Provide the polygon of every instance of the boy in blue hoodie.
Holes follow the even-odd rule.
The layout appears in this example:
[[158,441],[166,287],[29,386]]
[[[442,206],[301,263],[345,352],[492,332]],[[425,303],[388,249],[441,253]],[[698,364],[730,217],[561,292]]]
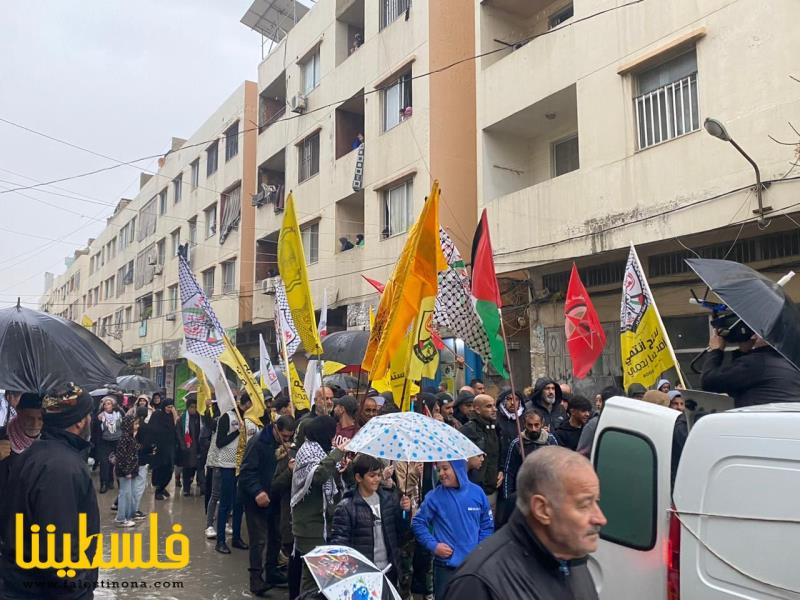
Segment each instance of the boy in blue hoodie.
[[463,460],[437,463],[439,485],[426,496],[412,522],[412,530],[418,542],[434,555],[434,597],[442,598],[451,577],[472,551],[485,539],[494,534],[494,521],[489,503],[481,487],[469,481],[467,474],[467,462]]

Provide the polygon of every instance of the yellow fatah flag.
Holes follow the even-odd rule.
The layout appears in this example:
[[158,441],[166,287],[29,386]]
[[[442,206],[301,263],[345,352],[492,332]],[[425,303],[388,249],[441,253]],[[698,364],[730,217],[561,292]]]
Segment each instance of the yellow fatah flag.
[[319,336],[309,284],[301,235],[295,212],[293,196],[290,192],[286,201],[283,223],[280,230],[278,243],[277,258],[280,275],[284,284],[287,298],[296,329],[301,339],[306,352],[313,355],[318,355],[323,352],[321,340]]
[[93,326],[94,323],[91,318],[86,315],[84,315],[81,321],[81,325],[86,328],[89,329]]
[[[263,391],[256,381],[251,371],[244,358],[236,347],[226,335],[224,338],[224,349],[218,360],[233,369],[239,379],[244,385],[252,402],[251,408],[243,415],[262,427],[261,419],[265,415],[266,409],[264,400]],[[269,419],[269,413],[266,418]]]
[[311,406],[310,402],[296,368],[293,362],[289,362],[289,380],[291,400],[296,410],[309,410]]
[[383,378],[372,381],[372,387],[381,392],[390,391],[397,406],[403,411],[410,410],[410,398],[418,393],[420,388],[408,375],[408,369],[411,346],[411,330],[401,341],[401,345],[392,355],[389,368]]
[[621,309],[621,329],[620,346],[625,390],[633,383],[638,383],[647,387],[657,382],[663,373],[677,364],[672,347],[645,277],[634,246],[632,244],[624,276]]
[[347,365],[335,361],[325,360],[322,366],[322,376],[328,376],[334,374],[345,368]]
[[386,285],[379,304],[374,326],[371,330],[367,349],[361,366],[370,372],[372,380],[383,378],[389,366],[391,356],[399,346],[419,312],[424,300],[429,297],[435,299],[438,289],[438,272],[447,266],[439,238],[439,190],[438,181],[434,181],[431,192],[417,221],[409,232],[407,240],[391,277]]
[[198,380],[196,393],[197,403],[197,410],[201,415],[205,413],[207,407],[211,400],[211,390],[203,372],[198,366],[191,361],[187,360],[187,364],[189,368],[194,374]]
[[435,303],[435,297],[425,297],[421,305],[419,313],[409,333],[411,344],[409,356],[408,376],[411,380],[418,381],[424,377],[431,379],[435,378],[439,363],[439,352],[434,344],[432,334],[432,321],[434,313]]

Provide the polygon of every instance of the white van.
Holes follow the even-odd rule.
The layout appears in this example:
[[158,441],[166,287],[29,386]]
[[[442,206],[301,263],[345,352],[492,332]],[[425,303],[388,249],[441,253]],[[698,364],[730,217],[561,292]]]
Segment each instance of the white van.
[[671,482],[673,428],[679,412],[626,397],[608,400],[599,422],[591,458],[600,479],[602,508],[609,522],[602,532],[598,551],[591,556],[589,566],[602,600],[800,599],[800,403],[772,404],[709,414],[698,420],[691,429],[678,465],[673,494]]

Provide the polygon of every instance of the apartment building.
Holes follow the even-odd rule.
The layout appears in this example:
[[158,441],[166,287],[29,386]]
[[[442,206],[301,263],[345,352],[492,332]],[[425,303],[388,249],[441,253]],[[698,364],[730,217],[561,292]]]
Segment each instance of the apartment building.
[[[777,279],[800,263],[800,228],[796,214],[800,172],[795,167],[798,136],[788,123],[800,123],[800,86],[796,60],[800,46],[796,30],[800,6],[792,0],[757,3],[726,0],[655,2],[597,2],[585,0],[485,0],[475,5],[477,51],[483,53],[498,50],[477,61],[478,167],[479,205],[488,208],[498,272],[504,280],[506,328],[512,333],[511,354],[516,373],[571,379],[571,366],[564,347],[563,302],[572,261],[576,262],[607,331],[608,345],[591,376],[580,384],[587,392],[612,381],[621,372],[618,341],[620,289],[629,243],[635,243],[685,375],[696,385],[698,378],[689,367],[693,357],[707,344],[706,314],[689,304],[690,287],[705,291],[682,260],[696,254],[745,262]],[[734,147],[703,130],[705,118],[716,118],[759,166],[764,188],[757,190],[754,169]],[[790,283],[789,294],[800,298],[800,280]]]
[[256,188],[256,150],[257,84],[246,81],[224,102],[188,140],[173,138],[170,151],[159,162],[157,171],[142,175],[140,188],[135,198],[119,200],[103,231],[73,258],[65,273],[56,278],[40,303],[43,309],[79,322],[90,318],[92,330],[123,356],[134,371],[150,376],[172,395],[189,375],[185,362],[179,358],[183,335],[178,284],[178,246],[189,242],[191,267],[232,339],[252,320],[252,299],[255,256],[254,223],[255,209],[249,201]]
[[442,0],[430,3],[405,0],[318,0],[309,11],[297,2],[256,0],[241,21],[261,33],[273,47],[258,67],[259,127],[257,143],[256,248],[255,290],[252,323],[271,338],[274,309],[273,277],[277,274],[277,240],[286,196],[292,191],[300,223],[315,306],[320,308],[325,290],[329,299],[328,330],[366,327],[369,304],[377,306],[378,296],[361,274],[383,282],[390,276],[409,229],[422,207],[435,177],[443,189],[441,220],[463,251],[468,251],[477,216],[475,101],[475,69],[471,61],[430,76],[429,72],[474,54],[474,4],[466,0]]

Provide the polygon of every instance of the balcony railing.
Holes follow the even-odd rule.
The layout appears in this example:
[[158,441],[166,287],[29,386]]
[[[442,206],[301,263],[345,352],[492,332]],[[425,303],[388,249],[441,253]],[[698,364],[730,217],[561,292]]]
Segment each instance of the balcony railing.
[[634,100],[638,134],[638,148],[641,150],[686,134],[699,129],[699,121],[697,91],[697,72],[684,78],[639,96]]

